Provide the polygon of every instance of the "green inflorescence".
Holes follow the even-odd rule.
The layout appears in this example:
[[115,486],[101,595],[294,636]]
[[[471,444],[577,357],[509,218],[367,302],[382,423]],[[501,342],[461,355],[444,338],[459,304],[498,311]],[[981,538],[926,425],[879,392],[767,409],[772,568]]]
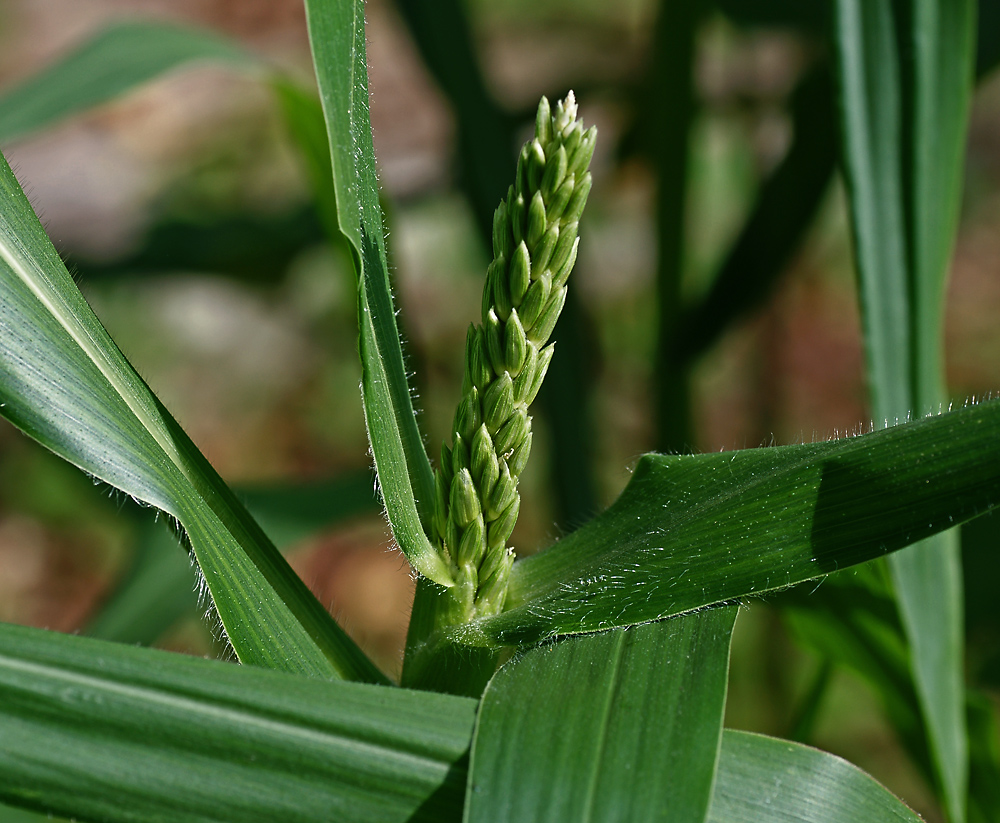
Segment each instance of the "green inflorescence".
[[455,415],[451,447],[443,444],[440,465],[435,474],[435,499],[432,534],[457,584],[448,590],[455,624],[501,611],[515,554],[507,544],[519,513],[518,481],[533,442],[528,408],[538,391],[553,356],[554,344],[546,345],[566,300],[566,283],[578,255],[578,223],[593,181],[588,170],[596,139],[596,128],[584,131],[572,91],[552,109],[543,96],[537,112],[534,138],[524,145],[519,157],[515,181],[495,212],[493,224],[493,261],[489,267],[483,294],[482,325],[471,324],[466,343],[463,394]]

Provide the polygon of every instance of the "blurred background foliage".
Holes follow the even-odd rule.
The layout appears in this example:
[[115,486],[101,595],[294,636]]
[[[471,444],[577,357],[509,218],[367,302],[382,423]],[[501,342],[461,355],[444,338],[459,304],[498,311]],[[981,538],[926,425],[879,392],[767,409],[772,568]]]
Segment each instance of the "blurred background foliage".
[[[554,0],[372,0],[367,4],[372,117],[406,349],[431,454],[445,435],[459,391],[462,341],[478,310],[490,214],[512,178],[514,150],[528,132],[536,99],[575,89],[586,121],[598,124],[600,139],[572,301],[555,335],[559,353],[536,419],[535,456],[522,479],[525,504],[513,541],[522,554],[541,548],[615,499],[638,455],[648,450],[705,451],[827,439],[870,429],[849,234],[841,179],[826,3]],[[229,483],[237,485],[308,584],[387,670],[398,672],[412,589],[408,568],[392,546],[375,502],[359,390],[353,276],[343,249],[327,241],[330,219],[320,170],[310,165],[304,122],[261,76],[205,63],[180,68],[46,130],[0,142],[62,255],[115,340]],[[201,621],[187,561],[163,526],[0,423],[0,620],[95,634],[205,655],[215,643]],[[744,609],[733,650],[728,725],[798,738],[849,757],[931,819],[940,819],[918,761],[906,754],[905,722],[883,712],[893,689],[858,678],[846,636],[825,635],[809,604],[842,597],[849,588],[789,593]],[[947,305],[947,371],[953,401],[985,396],[1000,385],[1000,72],[1000,3],[981,0],[978,87],[969,134],[965,195]],[[0,95],[111,23],[135,17],[201,26],[235,39],[301,84],[313,84],[303,12],[298,0],[89,0],[3,0],[0,4]],[[1000,686],[997,527],[988,517],[968,526],[965,543],[969,679],[996,702]],[[988,725],[981,746],[1000,746]]]

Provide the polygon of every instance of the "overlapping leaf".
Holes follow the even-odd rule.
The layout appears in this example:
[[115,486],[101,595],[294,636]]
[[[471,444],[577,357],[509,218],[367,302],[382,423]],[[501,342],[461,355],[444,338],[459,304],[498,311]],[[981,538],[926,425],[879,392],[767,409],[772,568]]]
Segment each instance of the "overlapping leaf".
[[180,523],[198,563],[226,634],[243,662],[328,677],[342,676],[376,680],[385,679],[321,606],[120,352],[85,301],[39,223],[5,159],[0,164],[0,414],[65,459],[138,500],[164,511]]
[[980,514],[1000,502],[1000,402],[991,402],[854,438],[832,442],[691,456],[648,455],[640,460],[628,488],[611,508],[546,551],[515,564],[507,610],[500,616],[469,625],[460,641],[468,643],[527,643],[552,635],[594,631],[656,619],[788,586],[877,557]]
[[466,760],[477,704],[469,699],[363,684],[331,682],[0,624],[0,800],[91,821],[297,821],[338,820],[391,822],[461,820]]
[[729,606],[626,630],[622,629],[536,648],[500,670],[484,693],[473,743],[466,823],[613,821],[643,820],[700,823],[705,819],[712,793],[725,701],[730,637],[737,611]]
[[[842,95],[844,153],[875,420],[888,422],[935,409],[943,401],[943,320],[944,286],[956,230],[961,194],[964,149],[975,62],[975,3],[970,0],[910,0],[906,2],[841,0],[836,5],[836,32]],[[962,821],[968,769],[964,709],[961,574],[956,534],[945,534],[913,547],[890,559],[900,613],[913,653],[913,673],[950,816]]]
[[798,744],[750,733],[727,730],[723,736],[716,784],[708,823],[872,823],[919,823],[920,818],[871,777],[839,757]]

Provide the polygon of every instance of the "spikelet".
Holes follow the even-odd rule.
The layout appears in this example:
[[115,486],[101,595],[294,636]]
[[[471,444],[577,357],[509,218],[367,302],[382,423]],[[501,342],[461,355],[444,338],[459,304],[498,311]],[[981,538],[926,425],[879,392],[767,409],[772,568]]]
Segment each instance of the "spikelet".
[[518,159],[516,180],[493,215],[493,261],[489,267],[483,293],[481,325],[471,325],[467,337],[462,398],[455,414],[451,447],[443,446],[441,462],[435,474],[435,508],[431,534],[458,583],[449,590],[453,623],[500,612],[515,554],[507,545],[521,505],[516,483],[530,452],[532,436],[528,407],[537,394],[553,356],[553,345],[546,345],[565,302],[566,283],[578,254],[577,226],[592,184],[589,167],[596,139],[596,128],[584,131],[573,92],[552,109],[544,96],[538,108],[534,138],[524,145]]

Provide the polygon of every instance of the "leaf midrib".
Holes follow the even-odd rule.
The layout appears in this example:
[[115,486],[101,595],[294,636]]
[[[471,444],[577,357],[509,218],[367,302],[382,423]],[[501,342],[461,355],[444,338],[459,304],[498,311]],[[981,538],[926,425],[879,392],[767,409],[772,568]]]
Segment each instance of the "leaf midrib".
[[199,724],[213,722],[235,725],[244,730],[255,729],[270,735],[322,747],[349,748],[368,759],[384,762],[388,759],[407,767],[407,772],[420,765],[424,768],[441,769],[442,763],[438,759],[362,741],[354,737],[329,732],[301,723],[278,720],[232,706],[198,699],[156,688],[106,679],[54,665],[48,665],[0,654],[0,669],[18,671],[42,681],[61,681],[70,686],[118,695],[124,699],[149,704],[156,704],[177,714],[183,714],[199,718]]
[[594,747],[595,755],[592,761],[582,813],[582,823],[591,823],[595,807],[595,800],[604,750],[606,750],[609,721],[612,711],[613,698],[618,689],[626,632],[619,631],[615,641],[611,664],[613,668],[609,677],[607,677],[603,703],[601,707],[601,721],[598,728],[598,737]]

